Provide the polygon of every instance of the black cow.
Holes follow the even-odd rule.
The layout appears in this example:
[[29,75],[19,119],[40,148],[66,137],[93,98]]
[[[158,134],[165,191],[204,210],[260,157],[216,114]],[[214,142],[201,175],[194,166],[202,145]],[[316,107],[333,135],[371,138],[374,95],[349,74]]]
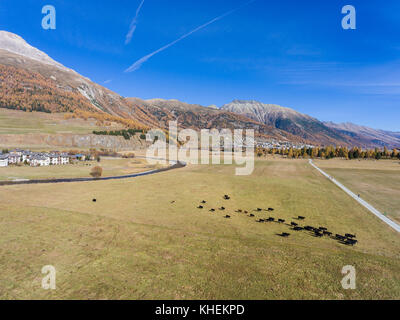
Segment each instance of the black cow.
[[226,200],[230,200],[230,196],[226,195],[224,195],[224,199]]
[[266,221],[263,219],[259,219],[260,220],[256,221],[262,223]]
[[291,226],[296,226],[294,227],[298,226],[298,224],[294,222],[291,222]]
[[269,222],[273,222],[276,220],[272,217],[270,217],[266,220]]
[[225,209],[225,207],[222,207],[218,210],[224,211]]
[[205,204],[206,204],[206,201],[204,200],[200,203]]
[[211,212],[215,212],[215,209],[210,209]]
[[323,233],[323,234],[327,236],[331,236],[332,234],[332,233],[324,230]]
[[231,217],[232,216],[226,215],[225,218],[230,219]]
[[280,223],[284,223],[286,221],[283,219],[278,219],[279,224]]
[[304,229],[301,227],[296,226],[294,227],[293,228],[294,231],[300,231]]
[[358,243],[358,241],[354,239],[346,239],[345,242],[346,245],[350,245],[353,246]]
[[279,236],[285,237],[289,237],[291,235],[288,233],[283,233]]
[[314,234],[316,237],[322,237],[323,235],[323,234],[317,231],[315,231]]
[[298,219],[301,220],[305,220],[305,217],[303,216],[298,216]]
[[250,217],[255,217],[255,215],[254,214],[250,214]]
[[204,207],[200,205],[201,206],[196,207],[199,209],[203,209]]
[[328,229],[324,227],[319,227],[319,230],[323,231],[327,231]]
[[345,237],[339,234],[336,234],[335,237],[337,240],[341,240],[342,241],[346,239]]
[[260,208],[255,209],[259,212],[261,212],[263,210]]
[[346,233],[345,236],[347,238],[356,238],[356,235]]
[[269,210],[270,212],[275,210],[273,209],[275,208],[268,208],[268,212]]
[[96,202],[97,202],[97,199],[94,199],[91,201]]

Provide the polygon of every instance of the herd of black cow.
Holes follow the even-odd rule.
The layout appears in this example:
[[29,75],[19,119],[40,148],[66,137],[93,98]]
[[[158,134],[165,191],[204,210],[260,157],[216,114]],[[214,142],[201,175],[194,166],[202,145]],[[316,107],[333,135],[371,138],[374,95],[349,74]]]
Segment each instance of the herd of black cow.
[[[335,235],[331,232],[325,227],[315,227],[307,225],[305,226],[301,226],[299,225],[300,221],[306,220],[306,217],[302,216],[297,217],[292,219],[298,221],[299,223],[295,222],[286,223],[286,220],[282,219],[278,219],[270,217],[263,219],[259,219],[255,222],[262,223],[275,223],[284,224],[288,226],[291,230],[297,232],[304,231],[317,238],[328,237],[332,239],[336,240],[343,244],[353,246],[359,242],[356,239],[356,235],[348,233],[344,235],[336,234]],[[250,217],[255,217],[255,214],[249,212],[245,210],[239,209],[234,212],[238,213],[242,213],[247,215]],[[274,208],[269,208],[265,209],[261,208],[257,208],[252,211],[259,212],[270,212],[274,211]],[[196,208],[200,209],[204,209],[207,202],[204,200],[202,200],[200,205]],[[290,237],[290,233],[283,232],[283,233],[277,235],[281,237],[286,238]],[[223,199],[228,201],[232,198],[228,195],[224,195]],[[218,209],[220,211],[224,211],[227,209],[223,206]],[[212,208],[208,211],[212,212],[216,212],[216,208]],[[229,215],[225,215],[224,218],[229,219],[232,217]]]

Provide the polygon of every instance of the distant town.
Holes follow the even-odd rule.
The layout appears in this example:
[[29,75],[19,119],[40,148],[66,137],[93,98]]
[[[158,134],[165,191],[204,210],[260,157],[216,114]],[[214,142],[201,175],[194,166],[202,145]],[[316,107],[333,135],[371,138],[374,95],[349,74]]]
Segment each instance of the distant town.
[[0,154],[0,167],[6,167],[10,165],[29,165],[33,167],[37,167],[55,165],[66,165],[76,160],[85,160],[86,155],[80,154],[74,154],[64,153],[56,151],[48,152],[34,152],[27,150],[15,149],[11,151],[3,150]]

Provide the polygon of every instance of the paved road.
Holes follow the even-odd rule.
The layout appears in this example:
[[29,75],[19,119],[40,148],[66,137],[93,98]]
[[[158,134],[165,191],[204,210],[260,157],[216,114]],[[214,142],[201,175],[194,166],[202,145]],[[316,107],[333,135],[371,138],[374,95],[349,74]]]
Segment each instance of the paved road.
[[127,175],[121,176],[117,176],[98,178],[76,178],[54,179],[32,180],[5,181],[1,181],[0,186],[18,185],[25,184],[45,184],[56,183],[79,182],[101,181],[112,180],[116,180],[132,178],[149,175],[171,170],[185,167],[186,163],[177,161],[179,162],[171,162],[171,166],[165,168],[154,170],[138,173]]
[[398,232],[400,232],[400,225],[399,225],[385,216],[371,205],[357,195],[355,194],[331,176],[326,173],[315,165],[312,160],[309,160],[309,163],[322,174],[330,180],[344,191],[358,202],[367,209],[380,219]]

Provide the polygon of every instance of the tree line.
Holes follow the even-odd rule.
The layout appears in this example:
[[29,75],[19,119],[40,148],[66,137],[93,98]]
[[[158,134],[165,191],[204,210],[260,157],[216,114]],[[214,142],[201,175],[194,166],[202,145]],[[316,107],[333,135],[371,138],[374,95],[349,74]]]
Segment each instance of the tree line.
[[279,148],[256,148],[256,154],[259,158],[268,154],[274,155],[275,154],[285,156],[289,158],[315,158],[330,159],[334,158],[357,159],[374,159],[378,160],[383,159],[400,159],[400,153],[397,149],[389,150],[386,146],[382,149],[377,148],[371,149],[363,149],[358,147],[354,147],[350,149],[346,147],[339,147],[330,146],[326,147],[305,147],[301,149],[287,148],[277,149]]
[[129,139],[137,134],[135,133],[139,133],[141,134],[140,138],[142,139],[146,139],[145,131],[144,130],[136,129],[121,129],[123,130],[105,131],[93,131],[93,134],[98,135],[104,135],[117,136],[121,136],[125,138],[127,140],[131,140]]

